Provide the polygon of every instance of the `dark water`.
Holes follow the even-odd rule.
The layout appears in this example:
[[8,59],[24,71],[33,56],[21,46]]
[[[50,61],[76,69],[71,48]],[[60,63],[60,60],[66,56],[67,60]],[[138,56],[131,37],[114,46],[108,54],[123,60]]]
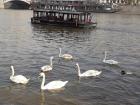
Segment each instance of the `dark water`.
[[[140,101],[140,20],[140,15],[133,15],[111,14],[95,14],[98,25],[96,29],[80,29],[66,28],[50,26],[32,25],[30,22],[30,18],[32,15],[32,11],[12,10],[0,10],[0,105],[139,105]],[[40,67],[46,64],[49,64],[49,57],[54,55],[54,68],[51,72],[47,73],[46,82],[47,83],[50,81],[60,79],[69,81],[64,90],[56,92],[51,92],[47,91],[41,92],[40,90],[41,78],[38,78],[40,70]],[[31,79],[27,85],[18,85],[10,82],[9,78],[11,74],[10,65],[14,65],[16,74],[22,74]],[[86,78],[78,79],[77,74],[75,63],[78,61],[82,72],[89,69],[97,69],[102,71],[102,74],[98,77]],[[65,61],[58,58],[59,51],[58,48],[62,46],[62,52],[69,53],[74,56],[74,61]],[[106,49],[108,52],[108,58],[117,60],[121,63],[117,66],[111,66],[103,63],[104,53]],[[121,75],[120,72],[122,70],[134,73],[130,75]]]

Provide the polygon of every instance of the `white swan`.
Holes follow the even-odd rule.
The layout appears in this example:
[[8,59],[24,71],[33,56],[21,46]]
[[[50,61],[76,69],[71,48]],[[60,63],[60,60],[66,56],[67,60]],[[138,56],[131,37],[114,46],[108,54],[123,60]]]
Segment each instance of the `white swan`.
[[27,84],[29,82],[29,78],[28,80],[25,76],[21,75],[18,75],[14,76],[15,70],[14,72],[14,68],[15,67],[11,66],[12,74],[10,77],[10,80],[13,82],[23,84]]
[[61,54],[61,48],[59,48],[59,57],[61,57],[65,59],[69,60],[73,59],[73,56],[69,54]]
[[80,68],[78,63],[76,63],[76,64],[78,68],[78,76],[80,77],[84,77],[97,76],[101,74],[102,72],[103,71],[93,70],[89,70],[83,73],[80,72]]
[[43,90],[47,90],[45,89],[50,90],[56,90],[61,88],[65,86],[68,82],[69,81],[62,81],[58,80],[47,83],[49,84],[44,85],[45,83],[45,74],[43,72],[39,74],[41,75],[39,76],[43,77],[41,85],[41,89]]
[[105,50],[105,56],[103,60],[104,63],[115,65],[119,63],[120,62],[110,59],[112,60],[106,60],[107,52]]
[[50,65],[46,65],[41,67],[41,71],[45,72],[48,71],[52,70],[53,68],[53,66],[52,61],[54,57],[52,57],[54,56],[50,57]]

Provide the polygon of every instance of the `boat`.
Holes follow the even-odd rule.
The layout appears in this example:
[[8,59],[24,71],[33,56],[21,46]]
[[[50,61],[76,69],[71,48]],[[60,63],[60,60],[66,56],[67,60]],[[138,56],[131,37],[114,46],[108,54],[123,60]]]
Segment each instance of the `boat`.
[[31,0],[5,0],[3,1],[4,5],[4,8],[7,9],[29,9]]
[[[109,1],[105,3],[104,2],[102,3],[103,2],[98,2],[95,0],[90,0],[92,1],[86,0],[49,0],[47,4],[47,7],[50,9],[56,9],[61,8],[65,10],[72,9],[74,8],[76,11],[85,11],[97,13],[112,13],[116,12],[120,10],[120,6],[118,4],[110,2],[112,3],[109,3]],[[46,5],[42,5],[43,3],[40,5],[43,9],[45,6]]]
[[121,7],[120,9],[120,6],[114,3],[100,3],[96,4],[95,8],[92,9],[93,12],[100,13],[114,13],[120,11]]
[[97,22],[93,21],[92,16],[93,15],[89,12],[83,12],[73,11],[75,10],[71,11],[61,10],[57,10],[41,9],[34,9],[33,12],[33,17],[31,19],[31,23],[36,24],[44,24],[53,25],[57,26],[55,25],[62,26],[74,27],[81,28],[95,28],[97,24]]

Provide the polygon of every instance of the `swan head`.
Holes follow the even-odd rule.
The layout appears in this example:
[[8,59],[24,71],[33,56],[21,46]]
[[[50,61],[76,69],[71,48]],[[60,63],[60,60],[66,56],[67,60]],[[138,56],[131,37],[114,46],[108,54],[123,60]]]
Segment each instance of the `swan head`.
[[77,64],[76,62],[76,66],[79,66],[78,62]]
[[10,66],[12,70],[14,70],[14,66],[12,65]]
[[53,55],[52,57],[51,55],[50,59],[54,59]]
[[77,62],[76,65],[78,69],[77,69],[79,73],[80,69],[79,64]]
[[41,77],[45,75],[42,71],[39,75]]

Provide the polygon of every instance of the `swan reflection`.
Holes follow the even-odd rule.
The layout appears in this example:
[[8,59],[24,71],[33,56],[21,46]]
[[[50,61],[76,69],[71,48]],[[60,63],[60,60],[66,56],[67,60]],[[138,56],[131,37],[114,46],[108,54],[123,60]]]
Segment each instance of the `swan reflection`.
[[40,105],[45,105],[46,101],[45,100],[45,95],[44,91],[41,90],[41,95],[40,93],[41,96]]

